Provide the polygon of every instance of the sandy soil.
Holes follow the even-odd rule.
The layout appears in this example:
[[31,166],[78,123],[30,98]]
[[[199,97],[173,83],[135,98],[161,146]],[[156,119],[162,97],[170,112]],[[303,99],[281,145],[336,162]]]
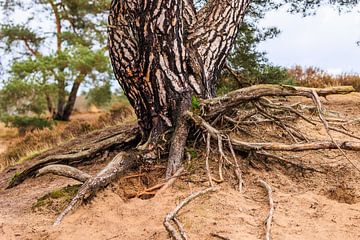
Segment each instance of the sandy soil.
[[[244,162],[243,171],[246,186],[243,194],[235,191],[232,184],[235,180],[230,177],[228,183],[222,184],[220,191],[196,200],[182,210],[179,217],[191,239],[214,239],[210,233],[216,233],[231,239],[262,239],[264,235],[263,223],[268,211],[266,191],[257,184],[258,179],[263,179],[269,183],[274,190],[275,212],[272,228],[273,239],[325,240],[332,239],[360,239],[360,197],[359,174],[335,151],[319,151],[317,152],[297,154],[305,166],[316,168],[319,172],[301,171],[292,167],[283,167],[272,162],[266,164],[256,164],[257,168],[249,167]],[[80,239],[91,239],[100,240],[121,239],[132,240],[153,239],[166,240],[168,236],[162,224],[164,216],[182,199],[207,184],[200,179],[207,179],[199,164],[196,174],[183,177],[161,197],[144,200],[136,198],[126,199],[130,191],[142,189],[138,178],[130,180],[122,179],[102,191],[90,204],[81,207],[74,213],[68,216],[59,228],[51,225],[57,213],[49,209],[34,211],[32,207],[38,198],[53,190],[76,182],[61,177],[47,176],[36,179],[30,179],[14,189],[0,191],[0,239]],[[344,96],[331,96],[324,104],[326,108],[343,113],[344,117],[351,119],[360,118],[360,93]],[[310,136],[327,138],[322,128],[318,127],[309,132]],[[12,174],[3,173],[0,177],[0,186],[2,190]],[[360,153],[348,153],[349,157],[359,165]],[[354,134],[360,136],[360,124],[348,128]],[[340,135],[334,134],[335,138],[345,138]],[[233,175],[229,171],[226,176]],[[306,124],[301,121],[297,124]],[[294,153],[288,157],[294,157]],[[98,164],[95,168],[101,168]]]

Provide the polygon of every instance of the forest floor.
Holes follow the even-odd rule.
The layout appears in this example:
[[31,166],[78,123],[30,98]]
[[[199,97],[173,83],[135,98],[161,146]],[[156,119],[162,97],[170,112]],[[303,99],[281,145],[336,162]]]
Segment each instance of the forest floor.
[[[285,168],[271,162],[256,163],[256,168],[249,166],[245,160],[242,169],[245,183],[244,192],[240,194],[231,183],[237,182],[231,177],[233,173],[224,171],[228,181],[222,184],[220,191],[198,198],[180,211],[179,218],[191,240],[215,239],[210,235],[215,233],[233,240],[240,239],[264,239],[264,227],[263,222],[268,213],[268,204],[267,193],[258,183],[259,179],[265,180],[273,189],[273,198],[275,202],[275,212],[272,227],[273,239],[325,240],[338,239],[360,239],[360,174],[336,151],[316,151],[286,155],[290,157],[299,156],[302,163],[319,171],[300,171],[291,167]],[[186,164],[186,174],[176,181],[173,187],[161,196],[148,199],[132,198],[148,186],[152,186],[162,181],[165,163],[151,164],[129,174],[99,193],[93,201],[67,216],[61,225],[56,227],[52,226],[53,221],[66,204],[62,198],[69,198],[64,194],[55,195],[50,199],[40,198],[49,193],[54,193],[54,190],[79,183],[65,178],[50,175],[28,180],[13,189],[3,190],[8,182],[10,173],[0,173],[0,240],[23,239],[80,239],[108,240],[112,239],[135,240],[156,239],[163,240],[168,239],[168,235],[162,224],[165,215],[176,206],[179,201],[201,188],[208,186],[204,169],[203,153],[199,153],[199,157]],[[348,119],[360,118],[360,93],[354,93],[344,96],[330,96],[323,104],[328,109],[342,113]],[[104,161],[82,167],[80,168],[93,174],[104,165]],[[324,131],[320,126],[306,133],[313,137],[326,138]],[[360,153],[348,152],[348,157],[360,165]],[[355,135],[360,136],[360,124],[350,126],[348,130]],[[296,124],[305,125],[304,121],[300,120]],[[217,166],[213,160],[213,172]],[[338,140],[342,135],[334,134]]]

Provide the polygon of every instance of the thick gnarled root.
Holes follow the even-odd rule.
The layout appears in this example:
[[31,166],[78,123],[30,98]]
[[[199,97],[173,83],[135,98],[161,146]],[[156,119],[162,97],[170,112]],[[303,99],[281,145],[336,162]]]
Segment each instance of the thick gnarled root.
[[[189,111],[184,111],[182,117],[177,121],[171,142],[167,172],[167,178],[176,173],[166,186],[170,185],[183,169],[179,168],[182,162],[189,133],[189,127],[193,123],[198,130],[204,134],[206,146],[206,167],[211,187],[186,199],[165,218],[164,225],[170,234],[176,239],[186,239],[186,234],[180,222],[176,217],[179,210],[193,199],[207,192],[214,191],[215,183],[220,183],[224,181],[223,170],[224,166],[232,167],[238,180],[238,190],[242,191],[243,183],[241,169],[235,151],[248,153],[257,156],[271,157],[286,162],[283,158],[275,155],[276,152],[293,152],[326,149],[345,150],[360,151],[360,142],[345,140],[334,140],[329,131],[336,131],[354,139],[360,138],[329,123],[331,120],[326,118],[318,96],[326,96],[332,94],[345,94],[353,91],[352,87],[339,87],[324,89],[317,89],[287,86],[265,85],[260,85],[238,90],[221,97],[200,101],[200,108]],[[92,159],[97,153],[115,148],[119,150],[132,149],[140,142],[140,132],[138,127],[134,127],[101,138],[91,143],[87,148],[65,154],[53,156],[47,156],[34,165],[23,171],[9,187],[15,186],[36,173],[40,175],[50,173],[73,178],[84,183],[66,209],[59,215],[54,224],[58,225],[67,214],[83,203],[89,200],[100,190],[122,175],[128,170],[143,164],[149,151],[146,151],[146,143],[143,150],[131,150],[119,153],[106,167],[93,177],[69,166],[81,162],[85,159]],[[286,142],[245,141],[230,134],[229,126],[246,131],[245,126],[251,126],[255,124],[266,124],[275,123],[284,133]],[[302,96],[312,99],[314,104],[311,109],[316,112],[320,120],[317,121],[306,116],[302,110],[302,104],[287,105],[275,103],[271,100],[266,98],[276,96]],[[329,140],[313,140],[290,123],[297,119],[302,119],[312,125],[323,124],[330,138]],[[216,142],[216,148],[219,155],[218,179],[213,177],[210,167],[211,141]],[[149,189],[145,194],[152,193],[163,186],[159,185]],[[242,108],[244,103],[251,106],[251,109]],[[159,150],[164,146],[157,146]],[[155,156],[155,151],[150,153]],[[349,123],[345,121],[341,123]]]
[[40,169],[36,175],[36,177],[39,177],[48,174],[52,174],[65,177],[74,179],[81,182],[85,182],[92,177],[88,174],[76,168],[70,166],[64,165],[50,165]]
[[142,160],[142,156],[141,152],[134,151],[130,151],[129,153],[122,152],[115,156],[115,158],[103,169],[95,176],[87,180],[81,187],[76,195],[72,200],[65,210],[59,215],[53,225],[59,225],[63,219],[67,214],[78,206],[87,201],[91,199],[96,194],[98,190],[104,188],[113,181],[123,175],[126,171],[139,166],[143,163]]
[[[37,171],[47,166],[54,165],[74,165],[82,163],[86,161],[90,161],[96,158],[95,156],[100,153],[107,152],[113,149],[123,150],[137,145],[140,140],[140,130],[138,126],[132,125],[133,126],[114,127],[105,134],[98,133],[100,134],[97,136],[89,136],[89,140],[85,138],[83,142],[78,142],[69,148],[70,149],[66,153],[51,155],[44,153],[44,157],[40,156],[36,158],[40,159],[34,164],[28,167],[19,174],[16,175],[9,184],[7,188],[12,188],[20,184],[28,178],[36,175]],[[88,135],[94,135],[93,133]]]

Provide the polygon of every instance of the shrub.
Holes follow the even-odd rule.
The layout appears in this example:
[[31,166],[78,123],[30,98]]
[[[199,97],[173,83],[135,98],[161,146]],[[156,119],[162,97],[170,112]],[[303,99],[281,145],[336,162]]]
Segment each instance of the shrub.
[[300,66],[295,66],[288,71],[291,76],[295,79],[296,83],[303,86],[310,87],[322,88],[332,86],[341,86],[350,85],[354,87],[356,91],[360,92],[360,75],[354,74],[342,74],[334,76],[327,73],[319,68],[313,67],[303,68]]
[[37,129],[52,128],[53,124],[53,121],[38,117],[22,116],[11,116],[7,115],[9,116],[3,116],[1,120],[2,121],[4,122],[7,127],[11,127],[16,128],[19,130],[19,135],[23,135],[27,132],[36,130]]
[[59,123],[51,129],[50,128],[36,129],[32,131],[25,132],[25,134],[13,140],[7,149],[6,152],[0,155],[0,170],[6,167],[14,164],[23,162],[36,156],[53,147],[70,140],[77,136],[88,133],[92,131],[106,127],[115,125],[121,122],[131,122],[135,121],[132,109],[128,106],[130,105],[125,103],[120,103],[113,106],[111,112],[102,114],[97,121],[91,123],[81,120],[65,123]]

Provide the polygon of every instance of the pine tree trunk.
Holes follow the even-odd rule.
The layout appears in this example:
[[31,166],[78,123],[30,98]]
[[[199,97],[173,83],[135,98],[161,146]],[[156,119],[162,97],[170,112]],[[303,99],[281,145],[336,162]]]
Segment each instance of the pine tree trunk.
[[69,121],[71,115],[73,111],[75,104],[78,91],[80,86],[83,79],[83,75],[82,75],[76,79],[73,84],[72,88],[68,97],[68,98],[66,102],[65,96],[62,96],[58,99],[57,110],[54,114],[53,117],[54,120],[65,121]]
[[84,74],[80,74],[75,80],[74,82],[71,90],[66,104],[63,111],[62,118],[61,120],[66,121],[68,121],[69,120],[74,108],[78,91],[80,87],[81,83],[84,79],[85,75]]
[[53,119],[56,120],[62,120],[63,113],[65,104],[65,99],[66,95],[65,88],[65,81],[63,80],[58,80],[58,97],[56,111],[54,115],[53,114]]
[[[192,95],[202,98],[211,98],[215,96],[216,85],[220,72],[231,49],[246,10],[250,2],[249,0],[211,0],[200,10],[196,11],[192,0],[170,0],[166,1],[156,0],[112,0],[109,18],[109,42],[110,54],[115,75],[136,113],[143,132],[144,139],[150,148],[156,145],[160,135],[170,128],[174,128],[181,123],[181,114],[186,108],[190,108]],[[179,130],[183,135],[187,135],[187,131]]]

